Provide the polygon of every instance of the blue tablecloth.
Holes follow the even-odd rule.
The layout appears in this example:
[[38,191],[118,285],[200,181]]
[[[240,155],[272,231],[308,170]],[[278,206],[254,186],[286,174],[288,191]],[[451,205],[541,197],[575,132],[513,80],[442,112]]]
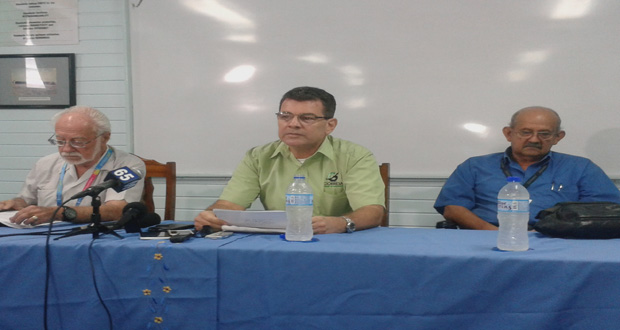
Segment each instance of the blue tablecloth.
[[[95,278],[101,296],[111,315],[115,329],[212,329],[216,327],[217,314],[217,246],[227,242],[201,239],[174,244],[166,240],[139,240],[137,234],[122,234],[126,239],[105,235],[95,241],[92,247],[92,256]],[[109,329],[109,321],[104,307],[97,298],[89,258],[89,245],[92,239],[92,235],[81,235],[50,242],[50,284],[48,296],[48,329]],[[45,237],[39,236],[0,237],[0,281],[2,288],[0,303],[0,329],[42,329],[45,282]],[[10,228],[0,228],[0,235],[20,231]]]
[[620,327],[620,240],[569,240],[548,238],[536,233],[529,234],[531,251],[522,252],[503,252],[495,249],[497,232],[481,231],[378,228],[351,234],[320,235],[316,243],[299,243],[282,241],[278,236],[255,235],[222,247],[219,251],[219,329],[569,329],[611,329]]
[[[157,240],[139,240],[134,233],[121,240],[107,234],[94,242],[92,253],[97,286],[112,317],[115,329],[508,329],[611,329],[620,327],[620,240],[571,240],[548,238],[536,233],[529,233],[531,250],[524,252],[503,252],[495,249],[496,232],[481,231],[378,228],[349,234],[318,235],[318,241],[309,243],[285,242],[279,235],[237,234],[222,240],[194,239],[178,244]],[[49,329],[107,329],[109,325],[105,311],[96,294],[89,262],[90,234],[51,241],[50,285],[48,312]],[[0,237],[0,280],[3,285],[0,303],[0,329],[39,329],[43,327],[43,306],[45,271],[45,238],[34,236]],[[17,231],[0,227],[0,235]]]

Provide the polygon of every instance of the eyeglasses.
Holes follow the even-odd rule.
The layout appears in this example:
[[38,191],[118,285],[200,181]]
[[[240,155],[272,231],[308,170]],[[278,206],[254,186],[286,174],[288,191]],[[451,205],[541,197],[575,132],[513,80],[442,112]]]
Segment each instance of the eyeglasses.
[[556,133],[548,132],[539,132],[533,133],[535,132],[529,131],[516,131],[516,135],[521,138],[526,139],[527,139],[531,138],[535,133],[538,139],[545,141],[549,140],[556,136]]
[[[93,139],[87,141],[83,139],[72,139],[68,142],[71,147],[79,149],[81,148],[85,148],[88,144],[95,140],[103,134],[99,134],[101,135],[98,135]],[[63,140],[58,140],[54,138],[55,134],[53,134],[48,140],[49,143],[56,146],[60,147],[64,147],[67,143],[67,141]]]
[[293,118],[297,117],[300,122],[304,124],[308,124],[309,125],[315,123],[317,120],[322,119],[331,119],[331,117],[322,117],[309,113],[296,115],[289,112],[277,112],[279,113],[275,113],[278,119],[286,122],[290,122]]

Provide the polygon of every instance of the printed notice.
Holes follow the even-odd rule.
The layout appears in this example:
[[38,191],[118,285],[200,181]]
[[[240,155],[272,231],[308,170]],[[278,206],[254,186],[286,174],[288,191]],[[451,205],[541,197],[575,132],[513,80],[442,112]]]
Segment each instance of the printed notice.
[[79,40],[78,35],[78,0],[50,0],[46,1],[26,0],[1,0],[0,5],[0,46],[17,46],[77,44]]

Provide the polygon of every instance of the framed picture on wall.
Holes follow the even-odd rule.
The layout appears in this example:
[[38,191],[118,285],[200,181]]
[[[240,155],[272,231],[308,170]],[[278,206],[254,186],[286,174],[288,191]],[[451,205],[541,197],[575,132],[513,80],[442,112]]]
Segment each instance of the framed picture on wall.
[[76,104],[75,54],[32,54],[30,55],[0,55],[0,107],[5,109],[44,108],[56,109],[69,107]]

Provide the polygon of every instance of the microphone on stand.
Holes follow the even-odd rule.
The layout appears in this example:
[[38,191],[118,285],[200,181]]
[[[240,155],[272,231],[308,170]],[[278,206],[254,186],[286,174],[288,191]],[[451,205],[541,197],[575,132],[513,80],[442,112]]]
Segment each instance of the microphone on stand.
[[161,217],[156,213],[147,213],[144,217],[137,219],[135,226],[131,222],[126,225],[125,228],[126,233],[140,232],[140,229],[150,227],[161,223]]
[[125,228],[126,233],[134,233],[139,232],[141,228],[149,227],[160,223],[161,219],[159,215],[155,213],[148,213],[146,206],[140,202],[128,203],[124,208],[122,218],[114,224],[111,229],[114,230],[122,228]]
[[152,226],[161,223],[161,217],[155,213],[147,213],[147,208],[142,202],[133,202],[128,204],[124,207],[121,219],[114,223],[110,224],[102,224],[95,226],[92,222],[91,224],[75,228],[68,233],[54,239],[57,240],[62,238],[81,234],[85,234],[97,232],[112,234],[120,238],[123,238],[113,231],[124,227],[127,233],[131,233],[140,232],[140,229]]
[[125,191],[135,186],[141,178],[141,173],[138,169],[133,170],[128,167],[122,167],[120,168],[109,172],[104,181],[100,184],[88,188],[72,196],[69,200],[81,198],[88,196],[94,197],[98,195],[103,191],[112,187],[117,192]]
[[146,215],[147,211],[146,205],[140,202],[133,202],[128,204],[123,208],[123,212],[121,218],[117,222],[112,225],[111,229],[116,230],[128,226],[133,227],[137,227],[137,219],[144,217]]

